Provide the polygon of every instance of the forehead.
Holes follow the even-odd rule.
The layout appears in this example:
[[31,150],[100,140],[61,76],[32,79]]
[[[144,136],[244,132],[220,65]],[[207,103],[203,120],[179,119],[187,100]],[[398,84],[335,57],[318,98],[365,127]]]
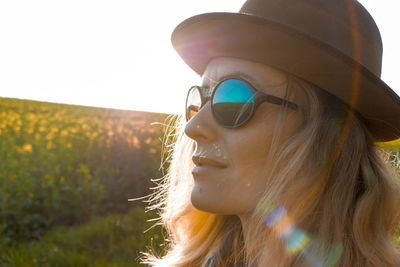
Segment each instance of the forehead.
[[268,93],[273,93],[274,90],[276,93],[281,94],[282,90],[286,88],[286,77],[284,73],[267,65],[251,61],[236,58],[224,57],[216,58],[209,62],[203,76],[203,86],[208,87],[213,86],[221,80],[228,77],[235,77],[242,78],[248,81],[259,90]]

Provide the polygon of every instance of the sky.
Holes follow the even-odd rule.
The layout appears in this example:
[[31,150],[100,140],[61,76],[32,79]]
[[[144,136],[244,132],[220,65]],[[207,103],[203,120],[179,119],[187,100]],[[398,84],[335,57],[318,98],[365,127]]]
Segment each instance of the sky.
[[[167,0],[149,1],[127,0],[0,0],[0,97],[7,97],[92,106],[169,113],[183,113],[186,91],[191,85],[200,84],[201,78],[184,64],[171,45],[170,37],[175,26],[188,17],[202,13],[219,11],[230,12],[237,12],[245,0]],[[399,7],[398,0],[360,0],[374,18],[381,32],[384,45],[382,79],[395,91],[400,95],[400,79],[397,65],[400,61],[400,46],[398,14]]]

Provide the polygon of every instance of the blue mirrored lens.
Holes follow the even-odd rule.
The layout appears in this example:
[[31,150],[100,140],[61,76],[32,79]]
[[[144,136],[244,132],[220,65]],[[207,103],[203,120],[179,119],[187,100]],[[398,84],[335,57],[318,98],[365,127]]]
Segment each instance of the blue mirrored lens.
[[242,80],[234,79],[231,79],[221,82],[215,91],[212,103],[214,114],[217,120],[223,125],[229,127],[236,127],[242,125],[247,119],[251,117],[254,107],[255,102],[254,101],[253,93],[250,86]]

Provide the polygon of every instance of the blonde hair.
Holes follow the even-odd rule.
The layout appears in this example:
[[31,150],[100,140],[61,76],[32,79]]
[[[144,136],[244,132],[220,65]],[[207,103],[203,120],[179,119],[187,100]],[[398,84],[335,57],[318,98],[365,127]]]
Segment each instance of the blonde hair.
[[150,196],[150,208],[160,211],[160,223],[167,229],[168,237],[164,255],[154,255],[150,252],[143,253],[142,262],[154,266],[225,266],[229,264],[240,266],[308,266],[312,263],[327,266],[400,266],[399,254],[392,241],[399,217],[400,189],[396,175],[385,161],[385,154],[375,145],[362,117],[336,98],[313,85],[288,75],[288,97],[302,91],[306,97],[307,103],[304,108],[304,121],[299,130],[286,140],[278,140],[288,109],[282,107],[276,128],[266,168],[264,196],[255,208],[248,226],[251,230],[244,237],[239,217],[232,215],[228,216],[209,213],[195,209],[189,201],[193,182],[191,174],[193,143],[183,132],[185,121],[182,117],[174,119],[172,151],[168,172],[158,185],[154,194]]

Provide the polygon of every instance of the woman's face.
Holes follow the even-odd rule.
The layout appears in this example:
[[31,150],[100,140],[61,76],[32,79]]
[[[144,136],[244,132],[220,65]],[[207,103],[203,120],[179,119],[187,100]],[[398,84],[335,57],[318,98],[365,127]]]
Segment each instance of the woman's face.
[[[265,102],[259,106],[251,120],[244,126],[234,129],[228,129],[221,126],[215,121],[211,109],[209,100],[187,124],[185,128],[186,135],[194,140],[196,146],[193,154],[195,165],[202,165],[193,169],[194,186],[191,195],[191,202],[197,209],[218,214],[245,215],[254,209],[265,188],[265,180],[264,169],[280,107],[276,105]],[[286,78],[283,73],[268,66],[250,61],[233,58],[216,58],[209,63],[203,76],[203,87],[211,87],[215,85],[226,76],[242,78],[250,82],[257,90],[283,98],[286,91]],[[293,134],[302,122],[302,112],[289,109],[280,137],[280,143]],[[304,105],[296,92],[297,96],[291,101],[300,105]],[[208,162],[206,158],[218,162],[218,164]],[[196,160],[196,156],[201,156],[200,163]]]

